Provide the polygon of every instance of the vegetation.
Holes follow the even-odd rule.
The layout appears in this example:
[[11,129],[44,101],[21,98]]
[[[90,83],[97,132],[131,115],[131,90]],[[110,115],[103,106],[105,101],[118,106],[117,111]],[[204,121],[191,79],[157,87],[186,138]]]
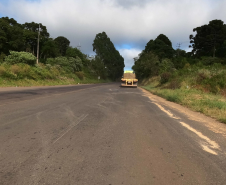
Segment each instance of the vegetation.
[[101,61],[102,61],[102,65],[105,66],[105,67],[110,78],[113,80],[119,79],[122,76],[124,67],[125,67],[123,58],[115,48],[109,37],[107,36],[105,32],[103,32],[96,35],[93,45],[93,51],[95,51],[97,55],[98,60]]
[[226,42],[225,44],[226,38],[226,25],[220,20],[212,20],[214,21],[210,21],[208,25],[204,25],[200,27],[194,28],[193,31],[196,32],[196,36],[190,35],[191,43],[190,47],[194,47],[192,52],[197,56],[211,56],[215,57],[216,56],[221,57],[225,57],[226,55]]
[[166,99],[186,106],[210,116],[226,123],[226,25],[220,20],[214,20],[205,25],[193,29],[194,32],[197,32],[195,36],[190,35],[190,42],[193,49],[190,53],[180,49],[174,50],[170,41],[167,36],[161,34],[154,40],[150,40],[144,49],[135,60],[134,66],[132,67],[140,81],[141,81],[144,88],[159,96],[166,98]]
[[[195,111],[203,113],[206,115],[216,119],[226,124],[226,105],[225,90],[221,90],[221,93],[216,94],[210,93],[205,93],[207,92],[202,90],[205,89],[205,86],[200,86],[197,79],[199,78],[198,72],[197,74],[193,76],[190,73],[190,77],[186,76],[177,76],[179,80],[175,76],[166,83],[162,84],[160,77],[153,77],[143,80],[142,85],[143,88],[153,93],[154,94],[164,98],[168,100],[182,105],[186,107],[190,108]],[[195,78],[196,82],[192,82]]]
[[[120,56],[118,51],[115,48],[113,44],[104,32],[97,35],[94,41],[94,49],[97,53],[97,57],[90,58],[78,49],[70,46],[70,42],[65,36],[60,36],[54,39],[50,37],[46,27],[40,23],[30,22],[32,23],[19,24],[16,20],[3,17],[0,20],[0,86],[17,86],[44,85],[69,84],[110,81],[107,79],[115,80],[122,75],[122,71],[124,66],[124,59]],[[39,47],[40,51],[39,60],[39,64],[36,64],[38,32],[40,31],[40,40]],[[97,80],[99,76],[101,80]]]

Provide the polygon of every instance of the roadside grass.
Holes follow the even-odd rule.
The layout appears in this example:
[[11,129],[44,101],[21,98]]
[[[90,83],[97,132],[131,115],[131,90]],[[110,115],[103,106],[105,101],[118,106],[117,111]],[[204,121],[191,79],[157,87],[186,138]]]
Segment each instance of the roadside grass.
[[193,88],[187,88],[183,86],[177,89],[167,89],[167,84],[163,85],[160,84],[159,80],[160,79],[155,77],[153,78],[148,80],[148,83],[144,83],[145,85],[141,87],[149,91],[154,94],[166,99],[166,100],[180,104],[193,110],[194,111],[200,112],[206,115],[216,119],[221,122],[226,123],[226,98],[220,94],[216,94]]
[[48,79],[44,80],[40,80],[24,79],[19,80],[5,79],[0,78],[0,87],[23,87],[40,86],[47,86],[64,85],[69,85],[86,84],[90,84],[105,83],[112,82],[109,80],[100,80],[88,79],[84,80],[74,79],[64,79],[52,80]]
[[78,84],[103,83],[110,82],[110,80],[98,80],[96,76],[93,75],[86,72],[81,71],[79,72],[73,73],[69,71],[66,71],[58,66],[50,66],[42,64],[41,64],[37,66],[32,66],[25,64],[19,64],[15,65],[0,65],[0,87],[20,87],[39,86],[43,86],[66,85],[73,85]]

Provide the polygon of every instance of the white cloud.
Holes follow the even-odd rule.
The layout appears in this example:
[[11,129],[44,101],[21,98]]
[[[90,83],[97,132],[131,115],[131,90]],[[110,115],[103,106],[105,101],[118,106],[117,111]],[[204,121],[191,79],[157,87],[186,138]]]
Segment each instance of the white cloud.
[[[21,23],[28,22],[40,22],[47,26],[48,30],[52,37],[63,36],[67,37],[71,42],[71,46],[77,46],[80,42],[82,46],[82,51],[88,54],[92,54],[92,44],[96,34],[105,31],[115,45],[120,46],[127,44],[133,45],[135,50],[139,50],[144,49],[145,45],[150,39],[154,39],[161,33],[167,35],[172,42],[174,47],[179,42],[189,41],[189,36],[192,32],[193,28],[205,24],[214,19],[220,19],[226,22],[226,11],[224,10],[226,6],[226,0],[166,0],[41,0],[37,1],[15,0],[10,0],[5,4],[0,4],[0,12],[14,18]],[[188,49],[189,42],[182,44],[183,49]],[[132,59],[125,58],[126,65],[130,65]],[[125,52],[121,50],[119,52]]]
[[124,56],[125,61],[125,65],[127,69],[129,69],[133,66],[134,62],[133,58],[137,57],[140,52],[141,54],[141,50],[139,49],[119,49],[119,51],[122,56],[123,58]]

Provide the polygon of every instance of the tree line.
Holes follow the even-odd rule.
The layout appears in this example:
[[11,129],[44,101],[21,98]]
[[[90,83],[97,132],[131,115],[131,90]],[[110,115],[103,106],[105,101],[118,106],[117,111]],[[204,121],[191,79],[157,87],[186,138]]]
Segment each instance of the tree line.
[[70,42],[67,38],[63,36],[59,36],[56,38],[51,38],[46,26],[34,22],[21,24],[12,18],[2,17],[0,20],[0,63],[16,64],[17,63],[26,63],[30,65],[35,65],[35,58],[37,54],[38,32],[40,31],[40,39],[39,46],[40,50],[39,61],[44,64],[54,65],[58,65],[65,69],[66,71],[71,72],[76,72],[84,70],[96,75],[100,76],[105,79],[108,78],[115,80],[121,76],[123,72],[124,64],[124,60],[117,50],[115,48],[109,37],[107,36],[105,32],[97,34],[93,44],[93,49],[96,53],[95,57],[91,59],[85,54],[75,47],[70,46]]
[[179,48],[175,50],[172,46],[171,42],[167,36],[161,33],[155,40],[151,39],[146,45],[144,50],[140,53],[138,57],[134,58],[134,64],[132,68],[140,79],[152,76],[159,75],[167,71],[169,72],[175,70],[181,69],[188,65],[200,64],[201,65],[211,65],[217,63],[224,65],[226,65],[226,26],[222,20],[212,20],[207,24],[193,29],[194,34],[189,35],[190,43],[190,48],[192,48],[192,52],[187,52]]

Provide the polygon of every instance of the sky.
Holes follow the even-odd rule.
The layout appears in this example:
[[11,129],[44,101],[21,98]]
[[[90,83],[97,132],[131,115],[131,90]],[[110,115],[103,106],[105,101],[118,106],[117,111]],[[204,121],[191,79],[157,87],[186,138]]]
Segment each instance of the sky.
[[81,44],[81,51],[86,54],[91,55],[95,55],[92,46],[96,34],[105,31],[108,36],[114,44],[116,48],[125,59],[125,70],[129,70],[134,63],[133,58],[137,57],[140,52],[144,49],[146,44],[149,40],[154,39],[160,34],[165,34],[171,41],[176,50],[178,43],[182,43],[180,48],[190,52],[189,45],[189,35],[193,33],[193,28],[207,24],[212,20],[219,19],[226,23],[226,0],[0,0],[0,17],[7,16],[16,20],[20,23],[31,22],[41,23],[46,26],[49,33],[52,38],[63,36],[67,38],[71,41],[71,46],[75,47]]

